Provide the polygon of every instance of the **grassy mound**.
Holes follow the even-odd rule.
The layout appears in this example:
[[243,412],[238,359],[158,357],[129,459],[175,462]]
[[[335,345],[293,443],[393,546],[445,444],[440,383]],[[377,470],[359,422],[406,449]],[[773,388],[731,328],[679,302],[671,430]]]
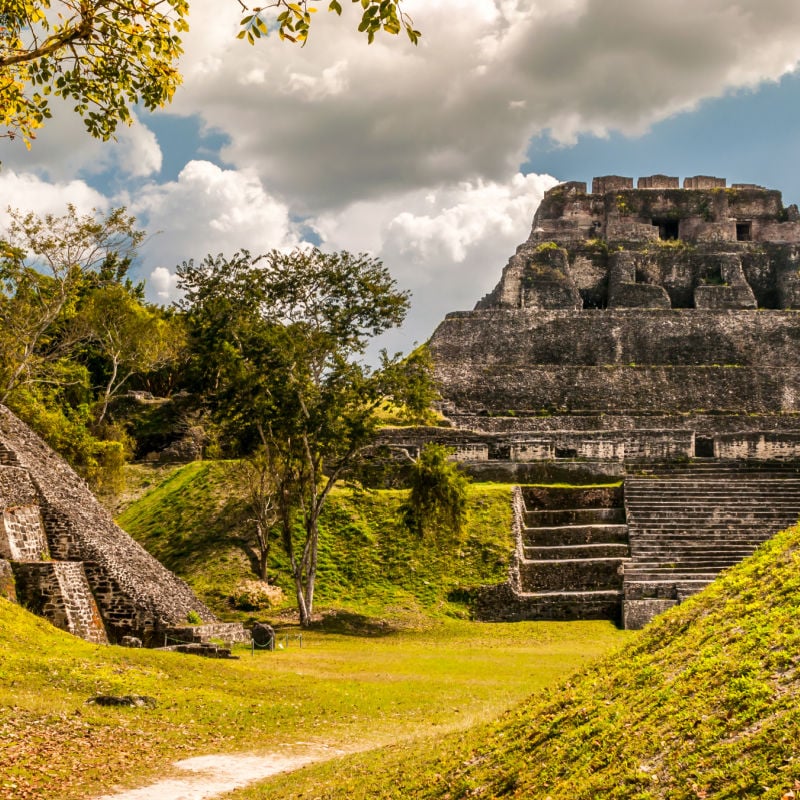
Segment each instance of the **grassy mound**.
[[[512,548],[510,486],[477,483],[469,487],[468,522],[460,538],[439,540],[419,537],[404,525],[400,507],[408,492],[388,490],[360,493],[344,489],[334,490],[322,517],[316,600],[318,607],[333,605],[371,616],[400,616],[436,612],[463,615],[471,586],[504,581]],[[174,470],[120,515],[119,524],[169,568],[184,578],[217,613],[231,619],[240,582],[253,577],[252,561],[245,543],[248,514],[235,480],[235,464],[228,462],[197,462]],[[273,547],[271,580],[282,586],[290,600],[294,596],[285,559],[277,543]]]
[[313,797],[428,798],[482,798],[519,797],[558,800],[687,798],[783,798],[800,784],[800,526],[782,533],[703,592],[658,619],[634,638],[625,650],[571,678],[560,690],[536,696],[491,725],[474,729],[442,744],[431,743],[411,754],[398,748],[356,758],[307,773],[307,783],[272,782],[267,789],[252,789],[242,797],[296,797],[314,785]]

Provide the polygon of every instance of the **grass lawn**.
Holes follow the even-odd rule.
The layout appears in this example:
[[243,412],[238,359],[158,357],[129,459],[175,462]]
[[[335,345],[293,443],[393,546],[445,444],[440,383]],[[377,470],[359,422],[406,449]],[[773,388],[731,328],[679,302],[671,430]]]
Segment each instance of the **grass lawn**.
[[[405,630],[382,636],[353,636],[315,631],[304,633],[302,650],[293,639],[287,649],[253,656],[243,649],[239,661],[217,661],[150,651],[93,646],[54,629],[14,605],[0,599],[0,795],[6,800],[29,798],[85,798],[119,786],[136,785],[166,774],[173,759],[208,753],[286,751],[286,746],[298,741],[353,749],[446,733],[493,718],[534,691],[550,685],[628,638],[609,623],[529,623],[494,625],[444,619],[423,630]],[[85,703],[95,693],[148,695],[157,698],[157,708],[104,708]]]

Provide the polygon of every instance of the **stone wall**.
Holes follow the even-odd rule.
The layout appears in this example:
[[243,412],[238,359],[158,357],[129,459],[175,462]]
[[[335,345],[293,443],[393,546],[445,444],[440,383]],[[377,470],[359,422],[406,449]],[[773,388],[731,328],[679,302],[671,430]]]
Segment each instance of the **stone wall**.
[[73,562],[43,561],[45,562],[12,562],[12,568],[15,576],[17,600],[29,609],[52,622],[55,626],[94,643],[104,643],[108,641],[101,617],[81,563]]
[[618,310],[571,312],[498,310],[451,313],[436,330],[430,343],[437,381],[451,413],[502,415],[513,413],[702,413],[710,411],[732,413],[792,413],[800,410],[800,316],[795,311],[658,311]]
[[49,549],[38,505],[5,507],[0,516],[0,556],[7,559],[24,561],[41,559],[49,557]]

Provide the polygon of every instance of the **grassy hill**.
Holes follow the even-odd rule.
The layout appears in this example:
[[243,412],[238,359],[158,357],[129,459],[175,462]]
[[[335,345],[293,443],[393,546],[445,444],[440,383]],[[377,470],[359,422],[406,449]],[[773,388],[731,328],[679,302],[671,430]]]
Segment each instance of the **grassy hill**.
[[[504,581],[512,548],[510,486],[477,483],[469,487],[468,521],[460,539],[422,539],[404,526],[400,507],[407,493],[396,489],[357,493],[345,488],[334,490],[322,517],[316,600],[318,607],[333,606],[376,617],[410,618],[436,613],[463,615],[471,586]],[[157,479],[156,483],[118,517],[120,525],[169,568],[185,579],[216,612],[231,619],[243,580],[254,577],[243,540],[248,516],[236,484],[234,462],[208,462],[191,463]],[[294,596],[285,559],[276,543],[271,578],[285,590],[290,601]]]
[[800,525],[781,534],[701,593],[653,622],[621,652],[572,677],[560,689],[537,695],[497,721],[440,743],[430,742],[411,753],[400,748],[363,756],[306,772],[303,781],[272,781],[267,789],[251,789],[237,798],[298,797],[314,786],[314,798],[485,798],[518,797],[556,800],[692,798],[791,798],[800,786]]

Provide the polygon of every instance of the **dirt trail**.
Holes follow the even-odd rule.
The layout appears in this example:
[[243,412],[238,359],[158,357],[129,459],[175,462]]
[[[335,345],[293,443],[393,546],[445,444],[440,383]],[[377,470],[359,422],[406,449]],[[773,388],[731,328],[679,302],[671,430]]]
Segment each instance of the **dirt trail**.
[[104,795],[96,800],[204,800],[280,773],[294,770],[307,764],[319,762],[343,755],[345,751],[315,745],[303,753],[272,753],[264,755],[248,754],[211,755],[195,757],[176,762],[174,766],[191,774],[166,778],[144,787]]

